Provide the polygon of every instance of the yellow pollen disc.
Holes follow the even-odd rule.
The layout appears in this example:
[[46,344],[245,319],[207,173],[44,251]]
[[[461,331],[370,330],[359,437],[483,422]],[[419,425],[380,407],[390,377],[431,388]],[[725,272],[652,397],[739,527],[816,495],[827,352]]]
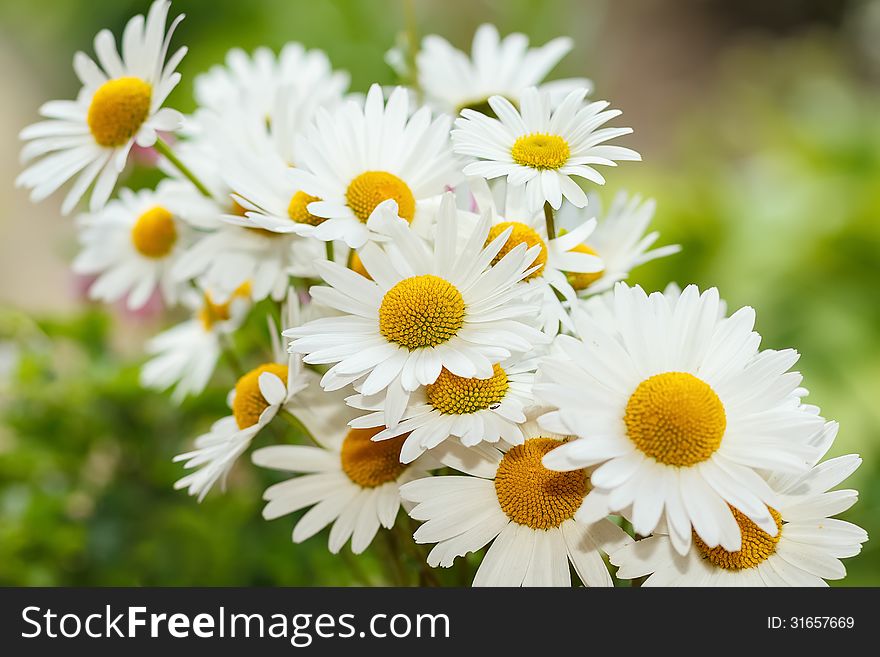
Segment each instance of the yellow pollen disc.
[[137,133],[149,114],[152,92],[151,85],[139,78],[133,77],[122,77],[105,82],[95,91],[88,109],[87,122],[92,135],[98,144],[105,147],[118,147],[124,145]]
[[[604,273],[604,269],[597,272],[590,273],[574,272],[565,272],[567,280],[574,290],[579,291],[586,289],[601,278]],[[591,247],[585,244],[580,244],[571,249],[570,252],[592,255],[598,255],[596,251]]]
[[755,567],[767,559],[773,554],[780,539],[783,524],[781,516],[775,509],[768,507],[778,529],[776,536],[771,536],[738,510],[730,506],[735,519],[741,530],[742,541],[741,550],[734,552],[730,552],[719,546],[714,548],[708,547],[695,532],[693,536],[695,544],[702,557],[717,567],[729,570],[740,570]]
[[364,488],[373,488],[395,480],[405,471],[408,466],[400,462],[400,453],[404,442],[409,435],[408,433],[391,439],[373,442],[372,437],[381,431],[383,427],[365,429],[350,429],[346,436],[341,449],[341,459],[342,469],[352,482]]
[[426,395],[429,403],[437,410],[445,414],[464,415],[487,409],[503,400],[509,386],[506,373],[500,365],[493,365],[493,375],[486,379],[460,377],[443,368],[435,383],[426,386]]
[[286,386],[288,374],[288,366],[276,363],[268,363],[255,368],[240,378],[235,387],[235,395],[232,406],[233,414],[239,428],[244,429],[257,423],[261,414],[269,405],[259,390],[259,378],[262,373],[268,372],[277,376]]
[[433,275],[419,275],[402,280],[385,293],[379,309],[379,326],[381,334],[388,340],[412,350],[440,345],[453,337],[464,324],[465,304],[461,293],[448,281]]
[[231,311],[230,306],[234,299],[239,298],[246,298],[250,297],[251,291],[251,285],[248,280],[235,290],[227,302],[219,304],[214,302],[209,292],[205,292],[202,306],[198,312],[198,317],[206,331],[210,331],[217,322],[224,321],[228,321],[231,317]]
[[308,204],[321,200],[321,199],[301,191],[298,191],[291,199],[288,208],[288,215],[292,221],[309,225],[316,226],[325,221],[325,218],[312,215],[307,209]]
[[[246,213],[250,211],[244,207],[233,197],[230,197],[231,203],[230,209],[231,214],[248,219]],[[261,235],[265,237],[276,238],[283,234],[257,227],[240,226],[245,230]]]
[[570,148],[567,142],[561,136],[542,133],[534,133],[517,138],[511,149],[511,156],[517,164],[539,169],[558,169],[566,164],[570,155]]
[[164,207],[156,206],[141,214],[135,222],[131,230],[131,238],[136,250],[146,257],[159,259],[166,256],[172,249],[177,240],[177,230],[172,213]]
[[521,445],[515,446],[504,455],[498,468],[494,483],[497,496],[501,508],[512,521],[536,529],[549,530],[574,517],[589,489],[589,483],[585,470],[558,472],[546,469],[542,464],[542,457],[562,444],[559,440],[541,437],[528,439]]
[[367,171],[354,178],[350,183],[346,191],[346,200],[347,204],[358,218],[363,222],[367,221],[375,208],[385,200],[393,199],[397,202],[399,216],[409,222],[413,219],[415,212],[415,197],[406,183],[401,179],[393,174],[382,171]]
[[350,257],[349,268],[355,272],[368,279],[373,280],[372,278],[364,266],[356,251],[351,251]]
[[492,265],[496,264],[513,249],[520,244],[524,244],[529,248],[540,245],[540,252],[530,267],[539,267],[523,280],[529,280],[542,275],[548,256],[547,244],[536,231],[524,223],[508,221],[496,225],[491,228],[486,243],[487,245],[496,238],[508,228],[513,228],[507,241],[492,261]]
[[629,399],[625,412],[624,420],[628,436],[639,450],[661,463],[672,466],[689,467],[706,460],[719,448],[726,429],[726,417],[724,407],[717,395],[708,384],[689,373],[677,372],[668,372],[655,375],[641,382]]

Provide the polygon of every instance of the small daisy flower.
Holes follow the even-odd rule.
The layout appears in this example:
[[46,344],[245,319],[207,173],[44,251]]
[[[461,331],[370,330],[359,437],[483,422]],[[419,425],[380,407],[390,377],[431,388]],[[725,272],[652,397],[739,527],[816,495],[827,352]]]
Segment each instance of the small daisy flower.
[[[596,255],[602,260],[604,267],[598,271],[587,273],[570,271],[565,273],[568,283],[580,294],[596,294],[611,289],[616,282],[626,279],[632,269],[647,262],[677,253],[681,250],[680,245],[669,245],[649,250],[659,237],[659,232],[655,231],[645,234],[655,210],[655,202],[651,199],[644,201],[637,195],[630,196],[621,191],[615,197],[606,214],[602,215],[599,199],[590,194],[590,216],[601,216],[596,229],[585,241],[572,248],[572,252]],[[556,217],[556,224],[561,231],[573,230],[583,222],[583,212],[572,206],[564,205]]]
[[[542,464],[542,458],[561,445],[561,436],[541,431],[533,421],[523,426],[527,437],[523,443],[502,451],[486,445],[461,455],[459,467],[467,476],[439,476],[425,478],[402,486],[403,499],[416,504],[409,512],[411,518],[425,522],[413,535],[417,543],[437,543],[428,555],[428,565],[450,567],[457,557],[477,551],[492,542],[475,575],[473,586],[571,586],[569,561],[585,586],[614,586],[601,555],[621,549],[633,540],[620,528],[605,517],[594,524],[583,524],[575,516],[590,488],[589,476],[584,469],[559,472],[548,470]],[[456,448],[448,442],[433,456],[450,464],[454,463],[443,450]]]
[[486,245],[489,232],[488,216],[478,225],[464,248],[456,249],[458,214],[451,194],[446,194],[439,210],[437,236],[432,249],[399,218],[391,200],[370,219],[374,229],[384,231],[394,245],[389,251],[372,241],[357,254],[370,279],[330,261],[314,263],[329,287],[311,287],[314,301],[342,312],[342,316],[320,319],[283,333],[292,339],[290,350],[306,354],[305,362],[312,364],[333,364],[321,381],[325,389],[333,391],[357,380],[360,393],[368,397],[386,390],[384,413],[388,427],[396,426],[405,410],[409,394],[421,386],[435,383],[444,368],[458,377],[487,379],[494,375],[493,366],[517,353],[525,353],[544,340],[542,334],[525,323],[535,307],[517,300],[521,293],[516,284],[526,276],[538,250],[519,245],[491,267],[510,234],[506,231]]
[[719,297],[714,288],[701,294],[691,285],[676,299],[618,283],[614,291],[613,328],[582,313],[574,315],[580,340],[559,335],[556,346],[568,357],[543,360],[535,388],[538,398],[558,409],[539,418],[545,430],[570,433],[580,438],[556,450],[543,461],[548,468],[563,470],[597,466],[591,475],[593,488],[579,516],[587,522],[630,507],[635,532],[648,536],[663,517],[670,528],[673,545],[683,555],[690,549],[692,528],[705,544],[733,551],[741,549],[740,528],[728,506],[733,506],[774,537],[778,528],[768,506],[777,504],[777,497],[759,474],[763,470],[801,472],[808,468],[816,452],[801,439],[821,426],[822,418],[802,411],[794,394],[801,380],[800,373],[788,371],[799,358],[795,350],[758,350],[760,336],[753,331],[754,311],[746,306],[727,318],[718,317]]
[[540,301],[539,324],[545,333],[552,337],[562,328],[573,332],[574,326],[569,316],[569,309],[577,300],[577,293],[570,280],[571,276],[592,276],[604,269],[604,261],[583,247],[597,226],[594,218],[580,218],[580,222],[570,221],[568,232],[562,232],[551,240],[548,236],[545,217],[541,211],[535,212],[527,208],[524,188],[501,184],[505,200],[502,206],[497,205],[485,180],[472,179],[471,189],[479,209],[490,212],[493,224],[489,234],[489,241],[510,227],[510,237],[497,258],[519,244],[524,244],[528,247],[540,246],[540,253],[533,264],[539,266],[522,283],[526,295],[533,295]]
[[525,186],[528,204],[533,211],[547,203],[558,210],[564,197],[578,208],[587,205],[587,196],[573,178],[581,177],[601,185],[606,181],[592,166],[597,165],[616,166],[615,161],[640,160],[642,156],[629,148],[604,144],[608,140],[631,133],[631,128],[597,128],[622,113],[618,110],[607,110],[608,103],[604,101],[584,104],[586,89],[573,90],[557,105],[553,105],[549,96],[532,87],[523,91],[519,111],[503,96],[493,96],[488,101],[498,120],[466,108],[455,122],[456,129],[452,131],[455,153],[478,159],[463,168],[464,175],[493,179],[506,176],[509,185]]
[[[812,468],[808,473],[798,476],[770,476],[770,483],[779,494],[779,504],[770,511],[777,527],[776,535],[770,535],[736,509],[731,509],[744,537],[739,551],[728,551],[720,547],[711,548],[697,537],[688,554],[680,555],[673,549],[668,535],[661,533],[622,548],[611,554],[611,561],[620,567],[617,574],[620,578],[647,577],[642,586],[827,586],[825,581],[845,578],[846,571],[840,559],[856,556],[869,536],[863,529],[851,523],[831,517],[851,507],[857,500],[856,490],[831,490],[858,468],[862,460],[856,455],[849,455],[828,460]],[[837,424],[829,421],[820,432],[827,451],[837,432]]]
[[204,200],[194,195],[188,196],[174,192],[175,182],[165,180],[154,190],[147,189],[136,192],[126,189],[120,190],[119,199],[111,201],[101,210],[78,217],[82,250],[73,263],[73,271],[83,275],[98,275],[89,290],[90,298],[112,303],[127,295],[127,306],[133,310],[143,307],[158,288],[167,304],[173,305],[177,300],[180,283],[171,273],[174,264],[185,250],[189,229],[181,219],[192,207],[201,205]]
[[439,111],[455,115],[466,107],[489,115],[488,99],[495,95],[504,97],[517,105],[522,93],[526,88],[540,85],[540,90],[550,92],[558,101],[574,88],[592,89],[590,81],[583,78],[558,80],[541,85],[544,78],[573,47],[573,41],[566,37],[559,37],[540,47],[529,48],[528,36],[520,33],[511,34],[501,39],[496,26],[483,23],[475,33],[470,56],[454,47],[445,39],[436,35],[428,35],[423,39],[421,49],[416,57],[420,86],[425,95],[426,102]]
[[[218,480],[224,488],[226,477],[240,455],[244,453],[258,433],[273,420],[278,413],[289,407],[298,393],[308,386],[312,373],[305,369],[297,355],[286,355],[275,330],[272,334],[274,361],[262,364],[243,375],[228,395],[227,401],[232,413],[214,423],[209,432],[195,439],[195,450],[176,456],[174,462],[184,461],[184,468],[195,470],[175,483],[174,489],[185,489],[201,502]],[[289,321],[298,311],[291,294],[289,298],[288,311]]]
[[319,199],[308,204],[305,209],[312,215],[326,219],[310,234],[322,241],[344,240],[350,248],[360,248],[371,236],[366,222],[383,201],[393,199],[397,205],[398,216],[409,222],[418,222],[422,202],[441,193],[459,177],[449,142],[449,118],[442,115],[432,121],[430,109],[424,106],[410,116],[408,94],[404,88],[395,88],[385,105],[380,85],[372,85],[362,106],[352,99],[332,113],[322,109],[318,111],[315,125],[296,143],[298,168],[294,170],[294,189]]
[[267,503],[263,511],[264,518],[271,520],[310,507],[294,526],[292,537],[293,543],[302,543],[332,523],[328,545],[330,552],[337,554],[350,538],[352,553],[359,554],[368,547],[381,527],[393,528],[401,503],[399,486],[428,474],[420,463],[402,464],[399,457],[405,436],[381,442],[370,440],[379,429],[349,429],[346,424],[352,418],[352,409],[346,407],[340,394],[324,393],[316,384],[304,391],[293,410],[321,446],[279,445],[258,449],[252,455],[253,462],[262,467],[302,474],[268,488],[263,496]]
[[443,368],[434,383],[420,388],[410,396],[410,402],[400,423],[393,429],[387,429],[383,411],[384,399],[380,394],[371,399],[358,394],[345,400],[356,408],[374,412],[351,421],[350,426],[357,428],[381,427],[382,429],[372,439],[378,442],[407,434],[400,456],[403,463],[410,462],[424,452],[435,447],[451,436],[458,437],[465,446],[473,446],[482,442],[497,443],[500,439],[511,445],[521,444],[524,440],[520,424],[526,421],[526,414],[533,404],[531,389],[537,365],[537,358],[515,358],[493,365],[493,375],[488,378],[467,378],[458,376]]
[[246,283],[236,290],[228,301],[218,304],[207,290],[199,295],[194,289],[183,295],[183,302],[194,312],[194,317],[159,334],[146,343],[145,350],[152,358],[142,367],[140,381],[142,386],[161,391],[174,387],[171,399],[179,404],[187,395],[196,395],[203,391],[215,369],[222,351],[221,339],[238,329],[252,306],[250,295],[250,285]]
[[16,184],[31,189],[31,200],[43,200],[70,179],[76,177],[62,205],[62,213],[67,214],[73,209],[90,185],[95,182],[89,206],[93,212],[102,208],[110,196],[134,143],[147,148],[155,143],[158,131],[173,131],[180,125],[181,117],[178,112],[161,106],[180,79],[180,74],[174,71],[187,51],[182,47],[166,60],[172,32],[183,17],[178,15],[166,32],[165,25],[170,4],[169,0],[156,0],[151,6],[146,19],[140,14],[129,21],[123,33],[121,57],[111,31],[103,30],[95,37],[94,46],[100,66],[81,51],[74,56],[74,68],[83,86],[76,101],[51,101],[41,107],[40,112],[47,120],[29,126],[21,132],[21,138],[29,142],[22,150],[22,160],[26,162],[39,158],[18,177]]

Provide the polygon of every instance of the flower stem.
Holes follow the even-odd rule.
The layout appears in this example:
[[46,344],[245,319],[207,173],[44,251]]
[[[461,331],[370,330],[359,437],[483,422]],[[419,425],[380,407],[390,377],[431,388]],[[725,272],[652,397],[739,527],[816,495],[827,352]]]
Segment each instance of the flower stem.
[[326,257],[328,261],[333,262],[335,261],[334,254],[334,242],[330,241],[325,242],[325,247]]
[[555,227],[553,209],[549,202],[545,202],[544,207],[543,207],[548,237],[549,240],[554,240],[556,237],[556,231]]
[[213,195],[207,188],[181,160],[172,150],[169,145],[158,137],[154,147],[157,152],[163,156],[183,175],[197,188],[200,193],[209,198]]
[[282,409],[279,413],[292,427],[307,437],[315,446],[323,448],[323,446],[319,443],[311,432],[301,420],[295,415],[286,409]]
[[235,354],[232,343],[228,335],[223,335],[221,338],[221,347],[223,356],[232,370],[237,379],[241,378],[244,374],[246,372]]

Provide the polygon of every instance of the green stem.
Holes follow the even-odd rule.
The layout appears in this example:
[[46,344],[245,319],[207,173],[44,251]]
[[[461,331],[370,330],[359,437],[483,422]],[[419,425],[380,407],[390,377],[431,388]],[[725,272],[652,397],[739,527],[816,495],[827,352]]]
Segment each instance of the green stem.
[[325,244],[325,251],[327,260],[331,262],[335,262],[334,253],[334,243],[331,241],[327,241]]
[[221,345],[223,356],[232,370],[237,379],[239,379],[244,375],[245,370],[236,356],[229,336],[225,335],[221,337]]
[[545,219],[548,237],[549,240],[554,240],[556,237],[556,231],[555,227],[553,209],[549,202],[545,202],[543,210]]
[[208,198],[212,197],[211,193],[208,189],[180,159],[171,149],[169,145],[158,137],[154,147],[157,152],[163,156],[198,189],[198,191]]
[[397,544],[396,536],[392,530],[380,531],[384,538],[386,549],[388,553],[388,558],[386,565],[390,566],[393,582],[395,586],[407,586],[407,574],[400,560],[399,547]]
[[412,522],[406,517],[403,523],[409,522],[409,529],[398,522],[394,526],[393,530],[399,534],[399,539],[408,549],[418,565],[420,570],[420,581],[429,586],[439,587],[440,583],[432,568],[427,564],[427,555],[420,545],[416,543],[413,537],[413,531]]
[[311,432],[301,420],[295,415],[289,411],[282,409],[279,414],[282,417],[294,428],[306,436],[315,446],[323,448],[323,446],[319,443]]

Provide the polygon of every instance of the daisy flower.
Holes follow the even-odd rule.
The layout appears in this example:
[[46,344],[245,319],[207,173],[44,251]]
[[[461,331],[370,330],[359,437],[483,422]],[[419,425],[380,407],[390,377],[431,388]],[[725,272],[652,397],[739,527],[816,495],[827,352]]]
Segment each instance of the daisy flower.
[[142,386],[161,391],[174,387],[172,398],[178,404],[187,396],[198,394],[203,391],[214,371],[222,351],[222,339],[239,328],[251,307],[250,285],[246,283],[233,293],[230,299],[223,303],[217,303],[209,291],[199,294],[194,289],[183,295],[183,303],[193,311],[193,317],[157,335],[146,343],[144,351],[152,357],[141,369],[140,381]]
[[496,192],[504,197],[503,205],[496,204],[493,193],[484,179],[471,179],[471,190],[479,208],[490,212],[492,219],[489,240],[510,228],[511,234],[497,259],[519,244],[541,248],[534,264],[538,266],[522,283],[526,295],[534,295],[540,302],[539,323],[545,333],[552,337],[562,328],[573,332],[574,326],[569,316],[569,309],[577,300],[577,293],[570,280],[571,275],[591,277],[605,268],[604,261],[583,246],[596,228],[596,219],[588,218],[570,222],[569,230],[549,239],[544,213],[530,210],[526,203],[524,188],[501,184]]
[[443,368],[434,383],[420,388],[410,396],[410,402],[400,423],[393,429],[385,428],[384,400],[381,394],[368,399],[362,395],[355,395],[345,400],[353,407],[373,412],[352,421],[349,425],[356,428],[381,427],[372,440],[379,441],[407,435],[400,456],[403,463],[410,462],[425,451],[432,449],[451,436],[458,437],[465,446],[473,446],[482,442],[497,443],[500,439],[511,445],[521,444],[524,440],[520,424],[526,421],[526,413],[533,404],[531,389],[537,365],[537,358],[514,358],[493,365],[493,375],[488,378],[460,377]]
[[74,69],[83,86],[75,101],[51,101],[41,107],[40,112],[47,120],[29,126],[21,132],[21,138],[29,142],[22,150],[22,160],[26,162],[40,158],[21,173],[15,184],[31,189],[31,200],[38,201],[44,199],[69,180],[76,177],[62,205],[62,213],[70,213],[92,182],[96,181],[90,200],[90,210],[97,211],[107,202],[134,143],[147,148],[155,143],[158,131],[174,131],[182,120],[178,112],[161,106],[181,77],[175,70],[187,50],[182,47],[166,60],[172,32],[183,17],[178,15],[166,32],[165,25],[170,4],[169,0],[156,0],[151,6],[146,19],[140,14],[129,21],[123,33],[121,57],[111,31],[103,30],[95,37],[94,46],[100,66],[81,51],[74,56]]
[[90,298],[112,303],[127,295],[127,306],[133,310],[143,307],[157,288],[161,291],[163,299],[169,304],[176,304],[180,282],[171,275],[174,264],[185,250],[189,231],[188,226],[180,218],[192,209],[203,205],[206,200],[194,194],[187,195],[175,193],[176,182],[163,180],[155,190],[146,189],[136,192],[126,189],[120,190],[119,198],[111,201],[101,210],[78,217],[82,250],[73,263],[73,271],[83,275],[98,275],[89,290]]
[[[541,431],[533,421],[523,425],[526,441],[505,451],[488,446],[470,450],[462,456],[467,465],[458,467],[468,475],[428,477],[405,485],[400,491],[404,499],[416,505],[409,511],[410,517],[425,522],[414,534],[416,543],[436,543],[428,557],[428,565],[450,567],[457,557],[477,551],[492,542],[475,575],[473,586],[570,586],[569,561],[586,586],[614,586],[601,555],[618,549],[633,541],[621,528],[604,518],[593,524],[583,524],[575,516],[590,488],[589,476],[584,469],[559,472],[548,470],[542,464],[542,458],[560,446],[563,437]],[[434,458],[452,464],[444,450],[455,449],[453,444],[439,447]]]
[[[851,523],[831,517],[851,507],[857,500],[856,490],[831,490],[858,468],[862,461],[856,454],[827,460],[800,476],[771,476],[769,482],[779,494],[779,503],[771,512],[777,528],[776,535],[770,535],[734,508],[733,513],[744,538],[739,551],[728,551],[720,547],[711,548],[698,538],[694,538],[694,546],[683,556],[673,549],[668,535],[661,533],[621,548],[611,555],[612,562],[620,567],[617,574],[623,578],[648,576],[642,586],[827,586],[825,579],[836,580],[844,578],[847,571],[839,559],[857,556],[868,537],[863,529]],[[820,433],[826,451],[837,433],[837,423],[828,422]]]
[[333,364],[321,380],[324,388],[331,391],[357,381],[361,394],[368,397],[386,390],[384,410],[387,426],[396,426],[405,410],[409,394],[421,385],[435,384],[443,369],[459,377],[488,379],[494,375],[494,365],[518,353],[525,353],[544,340],[542,334],[525,323],[535,308],[519,301],[520,291],[516,284],[526,276],[538,250],[519,245],[491,267],[510,234],[506,231],[487,244],[489,231],[488,216],[481,221],[464,247],[456,249],[458,213],[451,193],[445,195],[438,215],[437,236],[431,249],[398,215],[390,200],[370,219],[374,229],[384,231],[395,246],[390,251],[371,241],[358,255],[370,279],[328,260],[314,263],[329,287],[312,287],[310,293],[316,302],[342,312],[342,316],[319,319],[283,333],[292,339],[290,350],[307,355],[304,360],[311,364]]
[[[195,470],[174,483],[174,489],[186,489],[201,502],[217,481],[224,487],[227,475],[238,458],[249,446],[258,433],[274,419],[276,415],[289,407],[297,394],[307,386],[312,373],[304,368],[298,355],[286,355],[276,331],[272,330],[274,361],[260,365],[242,376],[228,395],[227,401],[232,413],[214,423],[208,433],[199,436],[195,441],[195,450],[174,457],[175,462],[184,461],[184,468]],[[288,305],[288,323],[294,321],[298,308],[291,292]],[[270,329],[274,328],[270,320]]]
[[375,443],[371,439],[379,429],[349,429],[346,423],[352,418],[352,409],[346,407],[341,394],[325,393],[315,384],[303,391],[292,410],[310,432],[319,446],[279,445],[257,449],[252,456],[253,462],[259,466],[301,475],[269,487],[263,496],[267,503],[263,511],[264,518],[271,520],[310,507],[294,526],[292,537],[293,543],[302,543],[332,523],[328,545],[330,552],[337,554],[350,538],[352,553],[359,554],[368,547],[381,527],[393,528],[401,504],[400,485],[427,475],[421,463],[402,464],[399,457],[405,436]]
[[392,198],[396,203],[399,216],[409,222],[418,222],[421,202],[443,192],[446,186],[454,184],[459,176],[449,143],[449,117],[441,116],[432,121],[430,109],[423,106],[410,116],[407,90],[401,87],[392,90],[386,106],[380,85],[372,85],[362,106],[352,99],[332,113],[318,109],[315,125],[296,143],[298,168],[294,170],[294,188],[318,199],[305,206],[310,215],[326,219],[310,234],[321,241],[344,240],[349,247],[360,248],[369,238],[368,220],[378,205]]
[[822,424],[822,418],[802,411],[794,394],[801,380],[800,373],[788,371],[799,359],[795,350],[759,350],[760,336],[754,332],[754,310],[746,306],[727,318],[718,317],[719,297],[714,287],[701,295],[695,286],[688,286],[677,299],[618,283],[614,291],[613,327],[595,321],[585,313],[575,313],[579,340],[569,336],[557,337],[557,346],[567,358],[547,358],[541,365],[535,395],[557,410],[540,417],[543,428],[580,437],[555,451],[543,461],[550,469],[565,470],[597,466],[591,475],[593,488],[578,515],[586,522],[629,508],[635,532],[648,536],[664,517],[675,549],[684,555],[691,545],[691,527],[706,545],[733,551],[741,549],[740,528],[728,505],[736,508],[758,526],[775,537],[778,527],[767,505],[777,504],[777,497],[758,473],[764,470],[798,472],[808,469],[816,450],[802,441]]
[[[601,270],[587,273],[570,271],[565,273],[568,283],[580,294],[595,294],[610,290],[616,282],[626,279],[632,269],[647,262],[677,253],[681,250],[680,245],[669,245],[650,250],[659,237],[659,232],[655,231],[645,234],[655,210],[655,202],[651,199],[643,201],[639,195],[629,195],[621,191],[615,197],[608,211],[603,215],[598,197],[590,195],[590,216],[601,216],[596,229],[584,242],[572,248],[572,252],[596,255],[601,259],[604,266]],[[556,217],[560,232],[573,230],[583,222],[583,212],[570,205],[564,205]]]
[[620,110],[607,110],[608,103],[604,101],[584,104],[586,89],[574,89],[557,105],[552,104],[549,95],[531,87],[522,92],[519,111],[503,96],[492,96],[488,101],[498,120],[466,108],[455,122],[456,129],[452,131],[455,153],[478,159],[463,168],[463,174],[493,179],[506,176],[508,183],[515,186],[525,185],[529,207],[536,211],[547,202],[555,209],[560,208],[563,196],[578,208],[587,205],[587,196],[573,178],[581,177],[601,185],[606,181],[592,165],[616,166],[615,161],[640,160],[641,156],[631,149],[604,144],[608,140],[631,133],[631,128],[597,128],[620,114]]
[[[483,23],[475,33],[470,56],[454,47],[445,39],[436,35],[428,35],[423,39],[421,49],[416,57],[420,86],[428,103],[439,111],[455,115],[467,107],[489,115],[488,99],[495,95],[502,96],[517,104],[523,91],[527,88],[540,85],[546,76],[573,47],[573,41],[566,37],[559,37],[540,47],[529,48],[528,36],[520,33],[511,34],[501,39],[496,26]],[[581,78],[554,81],[538,87],[559,97],[576,88],[592,89],[591,81]]]

